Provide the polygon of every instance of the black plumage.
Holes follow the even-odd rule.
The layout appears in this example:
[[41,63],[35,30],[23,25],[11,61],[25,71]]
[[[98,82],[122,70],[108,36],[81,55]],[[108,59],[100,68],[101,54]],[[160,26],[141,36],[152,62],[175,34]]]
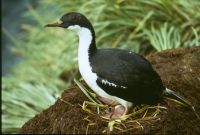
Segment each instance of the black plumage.
[[[97,82],[98,85],[109,94],[115,96],[119,97],[125,100],[132,102],[136,104],[146,103],[150,104],[158,102],[162,97],[163,90],[165,89],[160,78],[156,72],[153,69],[150,63],[143,57],[133,52],[126,51],[117,49],[99,49],[95,54],[90,60],[92,69],[93,72],[96,73],[98,77]],[[110,85],[102,82],[103,80],[107,80],[108,82],[116,84],[117,86]]]

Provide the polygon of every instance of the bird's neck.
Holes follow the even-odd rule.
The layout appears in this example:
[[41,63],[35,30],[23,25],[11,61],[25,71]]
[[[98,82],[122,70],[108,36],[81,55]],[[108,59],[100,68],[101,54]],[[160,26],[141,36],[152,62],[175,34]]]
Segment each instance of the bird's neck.
[[97,50],[95,40],[95,35],[94,30],[91,30],[87,28],[82,28],[78,31],[79,39],[78,55],[79,58],[84,56],[88,56],[88,60],[89,59],[95,54]]

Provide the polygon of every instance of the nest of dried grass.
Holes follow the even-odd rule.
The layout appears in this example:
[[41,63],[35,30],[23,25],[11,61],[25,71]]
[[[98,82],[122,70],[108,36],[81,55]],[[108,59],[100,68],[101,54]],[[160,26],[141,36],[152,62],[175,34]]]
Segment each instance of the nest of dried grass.
[[92,92],[92,90],[78,81],[79,80],[74,79],[74,81],[83,93],[87,96],[90,101],[84,101],[82,105],[80,104],[79,104],[83,111],[87,112],[88,116],[83,119],[89,122],[86,130],[86,134],[89,127],[89,126],[96,125],[96,123],[90,119],[89,120],[90,115],[94,115],[98,114],[102,119],[100,120],[105,121],[108,123],[107,129],[106,127],[104,131],[101,132],[106,133],[113,131],[114,128],[121,131],[121,132],[125,132],[132,129],[139,128],[144,129],[143,124],[149,123],[149,124],[157,121],[160,120],[159,113],[167,109],[165,106],[161,106],[159,102],[157,105],[146,105],[134,106],[129,114],[125,115],[119,119],[116,120],[112,119],[105,118],[104,115],[111,111],[113,108],[110,106],[104,104],[99,101],[96,94]]

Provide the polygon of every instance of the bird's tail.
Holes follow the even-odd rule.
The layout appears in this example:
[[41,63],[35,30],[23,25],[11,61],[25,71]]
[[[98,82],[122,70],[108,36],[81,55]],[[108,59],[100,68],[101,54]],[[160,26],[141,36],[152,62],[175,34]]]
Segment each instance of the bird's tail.
[[167,88],[166,88],[163,94],[164,94],[164,98],[175,101],[176,102],[180,103],[190,108],[192,107],[192,105],[188,100],[181,96],[175,93],[174,91]]
[[166,88],[163,94],[164,94],[164,98],[177,102],[184,105],[189,108],[192,109],[192,110],[195,114],[200,121],[200,117],[196,112],[194,107],[188,100],[181,96],[175,93],[174,91],[167,88]]

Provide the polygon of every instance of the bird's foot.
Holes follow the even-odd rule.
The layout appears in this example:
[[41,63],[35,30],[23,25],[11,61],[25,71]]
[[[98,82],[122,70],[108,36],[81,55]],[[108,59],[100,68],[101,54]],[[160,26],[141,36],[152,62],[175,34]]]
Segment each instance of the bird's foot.
[[128,112],[128,108],[127,110],[124,106],[120,105],[116,105],[114,108],[114,111],[105,115],[104,114],[104,118],[109,119],[116,119],[114,120],[119,119],[122,117],[122,116],[127,114]]
[[119,104],[120,103],[118,103],[114,101],[106,98],[100,97],[98,97],[99,100],[104,103],[110,106],[115,106]]

